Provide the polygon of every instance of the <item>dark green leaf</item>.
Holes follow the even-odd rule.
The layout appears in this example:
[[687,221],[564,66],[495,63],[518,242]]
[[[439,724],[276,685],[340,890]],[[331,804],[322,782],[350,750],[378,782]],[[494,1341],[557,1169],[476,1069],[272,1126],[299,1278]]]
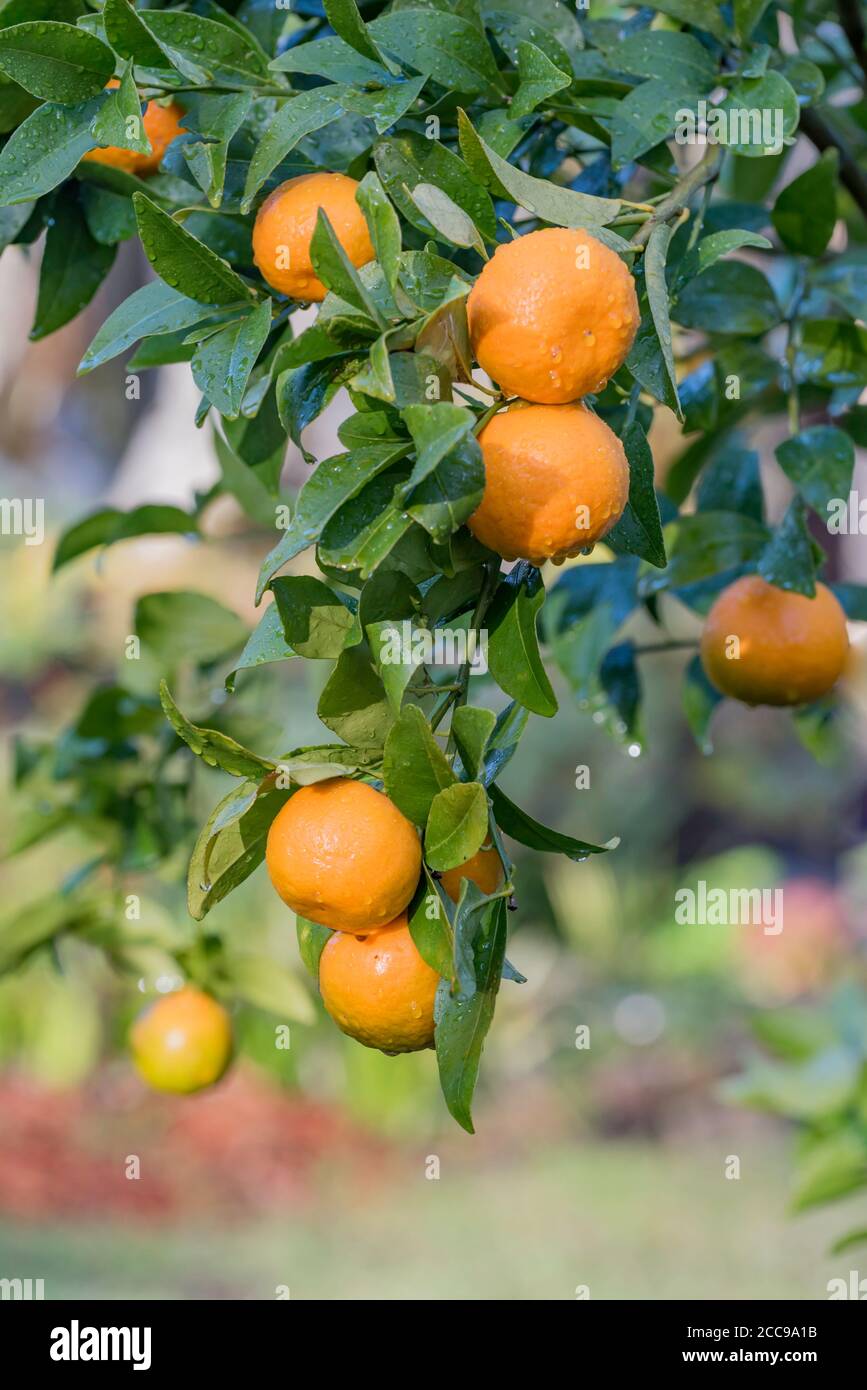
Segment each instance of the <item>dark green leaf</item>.
[[275,579],[271,584],[287,643],[302,657],[336,659],[346,647],[360,641],[361,634],[355,615],[347,600],[313,576],[292,576]]
[[488,664],[492,675],[503,690],[535,713],[551,718],[557,711],[557,702],[539,652],[536,622],[538,613],[545,600],[545,590],[538,570],[522,561],[501,581],[487,617],[488,637]]
[[777,198],[772,215],[773,224],[785,246],[791,251],[816,258],[824,252],[832,235],[837,218],[837,194],[839,159],[838,151],[834,148],[825,152],[814,165],[796,178],[783,189]]
[[133,198],[142,246],[156,273],[170,286],[203,304],[224,305],[249,302],[253,291],[235,272],[228,263],[195,237],[144,194],[136,193]]
[[96,146],[91,127],[107,97],[103,95],[81,105],[65,106],[49,103],[39,106],[16,130],[0,152],[0,207],[35,200],[53,189],[70,175],[85,154]]
[[207,310],[198,302],[183,295],[162,281],[156,280],[136,291],[115,310],[103,324],[84,356],[79,368],[79,374],[90,371],[124,352],[140,339],[154,335],[162,335],[181,331],[191,327],[208,316]]
[[444,871],[462,865],[480,849],[488,834],[488,805],[485,790],[479,782],[467,783],[456,783],[438,792],[431,803],[425,831],[425,860],[432,870]]
[[461,1126],[470,1133],[474,1132],[471,1114],[471,1105],[484,1041],[492,1020],[505,958],[506,928],[506,907],[500,898],[487,909],[487,921],[476,937],[473,954],[473,969],[476,985],[474,993],[469,997],[460,992],[452,994],[448,981],[444,980],[438,989],[436,1010],[436,1047],[441,1087],[449,1111]]
[[162,681],[160,685],[161,700],[166,716],[180,738],[209,766],[218,767],[234,776],[261,779],[264,774],[273,772],[276,766],[275,762],[260,757],[221,732],[196,726],[183,715],[173,700],[166,683]]
[[257,779],[231,791],[217,806],[200,833],[191,857],[188,873],[188,909],[194,920],[201,921],[213,907],[250,876],[264,859],[268,833],[273,820],[291,794],[292,788],[279,789],[270,777],[263,779],[260,771],[244,774]]
[[836,427],[819,425],[807,429],[776,447],[776,457],[783,470],[798,489],[809,506],[826,522],[833,504],[841,499],[848,499],[855,461],[854,445],[848,435]]
[[76,316],[91,300],[100,287],[114,260],[115,249],[94,241],[75,194],[65,194],[55,205],[47,235],[40,273],[39,292],[35,318],[30,335],[31,339],[38,340],[58,330]]
[[622,519],[606,534],[606,543],[617,552],[634,554],[663,569],[667,560],[658,503],[656,495],[653,458],[642,426],[636,421],[627,427],[622,438],[630,469],[629,499]]
[[251,373],[271,330],[273,301],[267,299],[245,316],[230,323],[224,328],[204,339],[197,348],[192,360],[192,373],[198,387],[224,416],[234,418],[238,416]]
[[757,570],[766,581],[784,589],[811,597],[815,596],[816,564],[812,541],[807,526],[806,504],[801,496],[795,496],[783,519],[759,557]]
[[98,546],[105,547],[127,538],[149,534],[188,534],[197,532],[196,519],[180,509],[170,506],[144,505],[127,513],[111,508],[101,510],[72,526],[61,535],[53,560],[53,567],[55,571],[63,565]]
[[115,57],[110,48],[92,35],[72,25],[41,20],[0,28],[0,69],[21,86],[41,100],[73,104],[87,101],[101,93],[115,70]]
[[348,743],[356,745],[382,745],[393,721],[393,715],[381,681],[373,668],[370,651],[365,643],[344,650],[322,692],[317,709],[318,716],[326,726]]
[[501,91],[502,82],[482,29],[468,20],[452,14],[421,7],[400,10],[373,20],[367,30],[383,50],[396,56],[401,63],[420,73],[428,74],[445,87],[462,93],[495,96]]
[[717,263],[686,285],[679,297],[674,314],[676,321],[685,327],[714,332],[759,336],[780,322],[781,312],[771,286],[759,270],[742,262],[724,261]]
[[296,652],[286,643],[282,621],[277,603],[271,603],[266,609],[261,620],[250,636],[233,671],[226,677],[225,686],[228,691],[233,692],[238,672],[256,668],[262,665],[284,660],[296,658]]
[[216,661],[243,645],[248,635],[247,627],[236,614],[207,595],[188,590],[145,594],[138,600],[135,612],[135,629],[141,640],[153,653],[166,670],[185,662],[206,665]]
[[433,800],[439,792],[453,784],[455,777],[421,710],[417,706],[407,705],[401,710],[390,731],[385,743],[383,777],[386,793],[409,820],[422,827],[426,824]]
[[563,854],[574,862],[581,862],[592,854],[605,852],[615,847],[620,842],[615,839],[601,846],[578,840],[543,825],[533,819],[518,807],[495,785],[491,785],[488,790],[496,823],[503,832],[525,846],[542,852]]

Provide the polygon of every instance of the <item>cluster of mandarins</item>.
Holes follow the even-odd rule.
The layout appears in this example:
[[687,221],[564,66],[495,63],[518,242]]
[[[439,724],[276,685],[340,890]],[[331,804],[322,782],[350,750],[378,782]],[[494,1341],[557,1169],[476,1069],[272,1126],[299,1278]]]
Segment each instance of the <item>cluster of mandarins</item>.
[[[560,562],[593,546],[621,519],[629,497],[629,466],[619,437],[582,400],[603,390],[630,353],[640,321],[634,279],[621,258],[581,228],[534,231],[498,247],[468,295],[468,320],[474,358],[509,399],[478,434],[485,468],[485,495],[467,525],[480,541],[507,561]],[[268,840],[266,862],[275,889],[295,912],[334,931],[320,957],[320,985],[324,1006],[343,1031],[367,1045],[393,1054],[432,1046],[437,973],[419,956],[405,914],[418,885],[422,854],[417,831],[385,794],[364,783],[337,777],[297,791],[275,819]],[[799,704],[818,698],[833,686],[846,663],[846,619],[834,595],[821,584],[812,600],[747,575],[725,589],[707,615],[700,652],[708,677],[721,692],[750,704]],[[367,224],[356,199],[357,182],[343,174],[322,172],[292,178],[275,189],[259,209],[253,232],[254,263],[273,290],[301,302],[321,301],[327,292],[311,264],[310,244],[321,207],[349,259],[358,268],[375,258]],[[231,1057],[231,1027],[222,1005],[189,987],[156,1003],[134,1025],[131,1048],[143,1076],[162,1089],[190,1092],[219,1078]],[[155,152],[150,157],[103,149],[89,156],[145,173],[157,167],[168,143],[181,129],[179,108],[150,104],[143,120]],[[499,856],[488,846],[465,865],[442,876],[447,893],[456,901],[463,876],[490,893],[503,881]]]

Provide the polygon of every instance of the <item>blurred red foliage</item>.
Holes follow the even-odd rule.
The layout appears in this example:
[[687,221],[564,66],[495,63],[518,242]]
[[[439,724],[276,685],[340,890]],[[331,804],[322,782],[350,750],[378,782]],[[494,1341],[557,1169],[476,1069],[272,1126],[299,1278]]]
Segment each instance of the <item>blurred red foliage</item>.
[[[65,1092],[42,1091],[21,1076],[0,1078],[0,1213],[25,1221],[117,1215],[150,1222],[218,1213],[224,1221],[303,1204],[325,1177],[350,1171],[354,1187],[379,1187],[387,1178],[388,1146],[355,1127],[337,1108],[275,1089],[251,1072],[238,1067],[221,1086],[190,1098],[162,1097],[146,1091],[129,1074],[110,1070],[99,1075],[86,1088]],[[128,1178],[131,1157],[138,1157],[140,1178]]]

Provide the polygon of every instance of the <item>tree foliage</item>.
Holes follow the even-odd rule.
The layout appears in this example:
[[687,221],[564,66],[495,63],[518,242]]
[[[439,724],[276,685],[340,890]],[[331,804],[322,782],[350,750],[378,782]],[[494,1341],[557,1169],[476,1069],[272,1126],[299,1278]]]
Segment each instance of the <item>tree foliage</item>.
[[[218,495],[228,493],[265,536],[257,598],[273,595],[255,632],[201,593],[149,593],[137,605],[135,630],[164,682],[161,705],[117,687],[97,691],[58,745],[21,747],[18,776],[54,808],[18,836],[19,848],[75,817],[86,823],[98,852],[61,899],[2,936],[7,969],[63,931],[90,932],[119,960],[125,943],[94,868],[153,869],[190,838],[191,753],[239,780],[197,835],[189,876],[189,911],[198,922],[258,867],[271,818],[299,784],[338,773],[375,780],[424,834],[429,873],[412,921],[418,947],[443,975],[436,1044],[445,1101],[466,1128],[480,1054],[503,975],[512,867],[503,838],[579,861],[603,848],[533,821],[497,784],[530,716],[552,718],[565,687],[626,743],[644,739],[636,619],[654,623],[664,646],[671,598],[700,619],[722,587],[746,571],[809,595],[827,559],[818,528],[851,486],[854,444],[867,436],[860,396],[867,384],[864,39],[850,8],[805,0],[668,0],[591,12],[557,0],[297,0],[290,11],[267,0],[194,0],[182,6],[72,0],[46,5],[9,0],[0,10],[0,233],[3,245],[29,245],[47,229],[34,338],[58,330],[92,299],[122,242],[138,236],[155,276],[108,317],[83,357],[82,373],[122,356],[130,373],[188,360],[202,398],[196,422],[213,426],[222,481],[188,513],[157,505],[85,516],[59,539],[55,567],[141,533],[195,532]],[[598,555],[551,578],[525,563],[507,573],[464,527],[485,486],[477,433],[501,400],[472,391],[466,294],[498,242],[543,226],[585,228],[620,255],[638,280],[642,327],[627,363],[591,406],[623,439],[632,473],[628,509]],[[250,231],[261,201],[284,179],[325,168],[353,175],[377,259],[356,271],[320,215],[312,259],[328,293],[313,323],[296,332],[294,304],[270,289],[253,266]],[[252,681],[261,665],[301,660],[330,664],[317,712],[328,734],[317,746],[252,752],[234,737],[231,702],[208,712],[190,671]],[[382,641],[396,623],[429,636],[450,627],[486,633],[498,715],[476,700],[469,661],[447,674],[424,661],[383,662]],[[149,180],[82,158],[101,144],[135,146],[142,103],[175,97],[185,107],[185,129]],[[342,386],[352,402],[337,456],[318,461],[295,499],[279,490],[287,438],[306,451],[304,433]],[[772,416],[786,423],[777,459],[795,495],[779,526],[769,524],[750,428]],[[488,898],[471,889],[454,906],[437,887],[436,874],[462,862],[490,836],[503,860],[504,886]],[[683,714],[703,747],[717,698],[694,659],[684,670]],[[664,482],[656,481],[648,434],[657,412],[679,420],[683,437]],[[291,560],[314,547],[322,579],[281,573]],[[867,616],[867,593],[851,584],[836,589],[850,616]],[[182,677],[204,711],[194,723],[170,693]],[[787,172],[800,136],[819,153],[803,172]],[[181,962],[191,972],[215,969],[200,941]],[[318,929],[300,923],[303,955],[316,968]],[[244,981],[218,969],[224,988],[244,995]],[[796,723],[814,737],[810,711]]]

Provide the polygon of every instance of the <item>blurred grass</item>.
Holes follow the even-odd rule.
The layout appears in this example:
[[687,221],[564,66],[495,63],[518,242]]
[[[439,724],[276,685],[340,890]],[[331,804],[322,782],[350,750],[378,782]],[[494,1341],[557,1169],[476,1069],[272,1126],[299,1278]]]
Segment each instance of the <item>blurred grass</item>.
[[740,1136],[741,1180],[724,1179],[725,1143],[670,1147],[617,1143],[548,1148],[529,1160],[500,1167],[488,1160],[476,1171],[444,1158],[440,1180],[427,1180],[421,1153],[399,1181],[383,1189],[359,1190],[344,1176],[338,1184],[323,1184],[314,1203],[291,1215],[233,1229],[73,1226],[38,1227],[0,1225],[0,1276],[44,1278],[48,1299],[273,1299],[278,1286],[287,1285],[294,1300],[573,1300],[578,1285],[589,1285],[592,1299],[825,1299],[827,1279],[847,1273],[854,1256],[827,1257],[830,1241],[845,1227],[846,1213],[839,1208],[790,1219],[784,1211],[789,1159],[786,1145]]

